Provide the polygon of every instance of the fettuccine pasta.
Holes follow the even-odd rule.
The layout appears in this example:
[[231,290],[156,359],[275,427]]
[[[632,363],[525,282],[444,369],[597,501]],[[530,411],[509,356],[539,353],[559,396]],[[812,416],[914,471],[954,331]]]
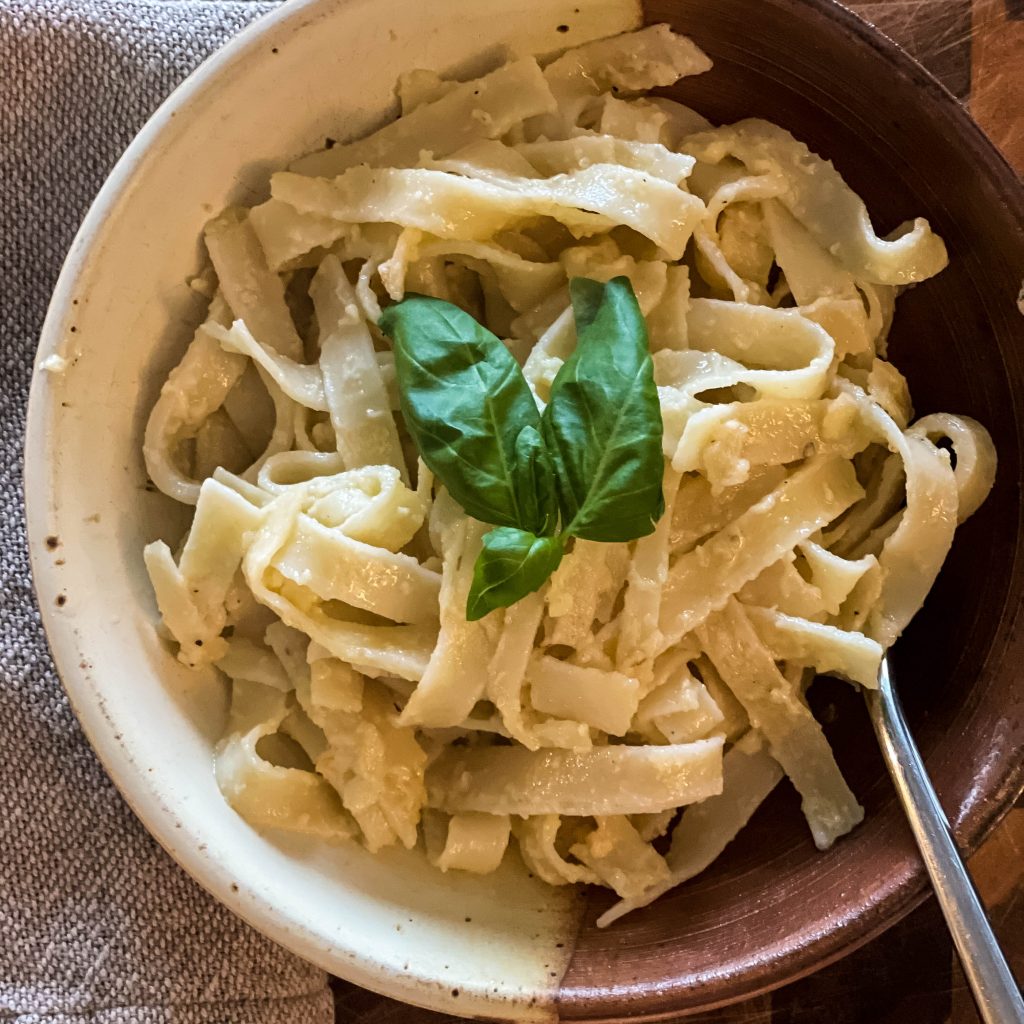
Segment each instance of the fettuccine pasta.
[[[606,924],[707,868],[784,777],[797,789],[814,843],[825,850],[864,816],[805,700],[816,673],[875,687],[880,660],[921,605],[951,545],[955,526],[980,505],[993,483],[996,455],[986,430],[969,418],[937,413],[915,421],[906,381],[884,355],[898,291],[943,270],[946,248],[922,218],[881,237],[839,173],[780,127],[756,119],[715,128],[692,110],[648,92],[711,66],[694,43],[656,25],[573,49],[545,65],[523,56],[470,83],[416,70],[399,81],[402,116],[372,135],[304,158],[270,178],[270,199],[252,209],[227,209],[207,225],[209,312],[150,414],[143,453],[154,484],[196,511],[187,537],[174,549],[158,539],[144,551],[166,636],[188,667],[216,667],[231,684],[230,713],[215,763],[224,798],[253,825],[379,848],[420,845],[441,871],[491,872],[512,851],[549,884],[604,884],[621,898],[599,923]],[[628,277],[648,326],[663,423],[665,512],[650,535],[625,543],[575,539],[550,580],[515,604],[468,622],[466,600],[486,526],[468,516],[426,469],[402,421],[392,346],[377,325],[383,309],[413,292],[454,302],[506,342],[541,409],[576,341],[568,280]]]

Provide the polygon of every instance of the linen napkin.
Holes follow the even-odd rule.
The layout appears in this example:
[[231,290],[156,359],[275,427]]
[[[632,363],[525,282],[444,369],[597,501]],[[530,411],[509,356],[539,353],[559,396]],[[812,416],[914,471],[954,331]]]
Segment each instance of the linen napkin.
[[334,1018],[326,975],[260,936],[199,889],[146,834],[107,778],[78,727],[52,665],[33,596],[26,551],[21,481],[24,420],[34,351],[51,290],[75,230],[116,159],[152,111],[180,80],[230,36],[274,5],[265,3],[137,0],[0,0],[0,531],[0,1020],[26,1024],[325,1024]]

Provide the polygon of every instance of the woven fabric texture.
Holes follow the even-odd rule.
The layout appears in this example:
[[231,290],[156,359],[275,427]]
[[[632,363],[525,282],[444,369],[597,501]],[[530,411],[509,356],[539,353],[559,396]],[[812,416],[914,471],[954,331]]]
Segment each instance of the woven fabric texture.
[[33,356],[50,293],[77,226],[117,158],[156,106],[208,54],[273,4],[239,2],[141,2],[137,0],[0,0],[0,417],[0,873],[0,1020],[32,1024],[316,1024],[334,1020],[326,974],[286,952],[235,918],[185,876],[144,831],[108,780],[78,727],[51,663],[33,596],[26,550],[21,481],[24,421]]

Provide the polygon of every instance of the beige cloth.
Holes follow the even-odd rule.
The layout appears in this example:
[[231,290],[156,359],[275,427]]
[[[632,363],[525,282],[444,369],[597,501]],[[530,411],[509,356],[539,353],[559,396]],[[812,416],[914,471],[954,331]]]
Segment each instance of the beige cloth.
[[21,487],[22,438],[32,359],[49,296],[74,232],[115,160],[163,97],[212,50],[272,5],[234,2],[142,2],[135,0],[0,0],[0,382],[0,526],[0,983],[0,1020],[29,1024],[152,1024],[325,1024],[334,1018],[325,974],[277,947],[220,907],[177,868],[142,829],[105,775],[79,729],[50,662],[32,592],[25,545]]

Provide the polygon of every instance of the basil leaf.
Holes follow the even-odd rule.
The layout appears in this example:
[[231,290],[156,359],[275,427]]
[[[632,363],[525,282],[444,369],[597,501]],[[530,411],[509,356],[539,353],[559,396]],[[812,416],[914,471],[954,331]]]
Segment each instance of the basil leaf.
[[518,470],[533,482],[533,486],[525,486],[519,494],[524,521],[532,523],[540,523],[540,527],[534,530],[539,536],[553,532],[558,520],[558,497],[553,465],[539,430],[532,426],[526,426],[518,434],[515,444],[515,452]]
[[467,620],[474,621],[496,609],[510,606],[528,594],[539,589],[560,563],[564,550],[562,537],[539,537],[527,531],[501,527],[489,531],[483,538],[483,547],[476,561],[466,609]]
[[457,306],[435,298],[413,295],[383,311],[379,327],[392,338],[402,414],[425,463],[470,516],[487,523],[539,532],[549,527],[550,494],[554,491],[553,468],[540,440],[540,415],[523,374],[504,343]]
[[569,282],[577,329],[577,348],[556,375],[542,422],[542,433],[554,463],[565,532],[589,540],[609,542],[626,541],[649,534],[664,511],[662,438],[663,428],[645,322],[628,278],[619,276],[606,284],[579,278]]

